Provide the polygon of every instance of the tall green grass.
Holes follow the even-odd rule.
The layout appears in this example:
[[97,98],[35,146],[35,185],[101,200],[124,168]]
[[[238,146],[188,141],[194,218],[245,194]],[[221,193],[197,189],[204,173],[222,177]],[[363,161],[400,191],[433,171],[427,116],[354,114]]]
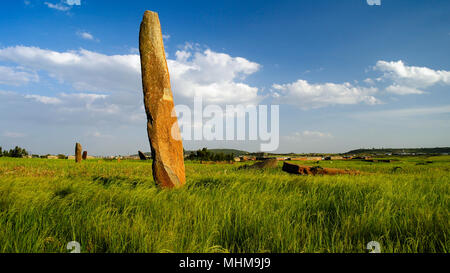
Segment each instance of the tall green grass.
[[382,252],[449,252],[449,214],[450,156],[423,159],[412,157],[391,163],[376,163],[343,161],[321,162],[320,166],[357,169],[364,172],[358,176],[320,176],[310,177],[291,175],[281,171],[281,167],[271,170],[237,170],[238,165],[204,165],[186,162],[187,185],[177,190],[162,190],[154,186],[151,171],[151,162],[90,160],[77,164],[68,160],[24,159],[0,158],[0,252],[67,252],[66,245],[69,241],[79,241],[83,252],[365,252],[368,241],[380,241]]

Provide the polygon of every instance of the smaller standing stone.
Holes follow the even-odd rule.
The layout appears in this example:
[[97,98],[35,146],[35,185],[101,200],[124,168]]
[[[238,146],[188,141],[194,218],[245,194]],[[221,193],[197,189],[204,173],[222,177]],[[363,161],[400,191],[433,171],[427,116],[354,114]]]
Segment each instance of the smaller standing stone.
[[82,160],[86,160],[87,158],[87,151],[84,151],[82,155]]
[[138,153],[140,160],[146,160],[147,159],[144,153],[140,151],[138,151]]
[[81,162],[82,158],[81,151],[82,153],[82,147],[80,143],[76,143],[75,150],[75,162],[77,163]]

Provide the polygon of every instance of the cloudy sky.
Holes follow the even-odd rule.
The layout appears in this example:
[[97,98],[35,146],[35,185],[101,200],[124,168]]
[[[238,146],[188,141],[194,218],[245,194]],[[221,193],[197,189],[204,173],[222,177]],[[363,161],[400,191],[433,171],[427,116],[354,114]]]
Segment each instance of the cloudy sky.
[[[202,96],[204,103],[280,105],[280,152],[341,152],[364,147],[427,147],[450,146],[450,1],[381,0],[381,5],[368,5],[366,0],[328,1],[165,1],[16,0],[3,2],[0,11],[0,146],[7,149],[19,144],[33,153],[72,153],[77,140],[93,155],[129,154],[149,150],[143,106],[138,47],[139,24],[146,9],[159,12],[176,104],[191,105],[194,96]],[[185,141],[185,149],[209,148],[234,148],[257,151],[260,145],[258,141]]]

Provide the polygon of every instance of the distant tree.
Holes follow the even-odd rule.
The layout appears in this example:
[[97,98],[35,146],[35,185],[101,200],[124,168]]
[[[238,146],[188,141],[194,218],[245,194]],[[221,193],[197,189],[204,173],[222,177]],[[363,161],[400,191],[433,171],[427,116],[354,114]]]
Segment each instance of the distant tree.
[[209,152],[207,148],[197,150],[195,153],[192,153],[186,158],[190,160],[212,161],[228,161],[233,160],[234,156],[233,154],[226,154],[222,152],[217,152],[215,153],[210,151]]
[[58,156],[58,159],[67,159],[67,157],[63,154],[58,154],[57,158]]
[[3,156],[2,147],[0,147],[0,157],[2,157]]
[[24,149],[17,146],[13,149],[8,150],[10,151],[3,151],[3,156],[8,157],[13,157],[20,158],[28,155],[28,152]]

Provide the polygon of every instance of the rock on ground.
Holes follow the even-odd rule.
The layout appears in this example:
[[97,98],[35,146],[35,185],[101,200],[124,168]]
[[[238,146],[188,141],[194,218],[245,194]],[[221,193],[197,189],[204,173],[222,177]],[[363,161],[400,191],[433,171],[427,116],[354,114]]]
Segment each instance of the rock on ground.
[[284,171],[292,174],[311,175],[329,175],[346,174],[350,174],[355,175],[361,173],[358,171],[351,170],[347,170],[332,168],[323,168],[319,166],[302,166],[285,162],[284,163],[282,169]]
[[239,168],[241,169],[262,169],[273,168],[277,167],[278,163],[278,160],[275,158],[271,158],[273,159],[267,159],[263,161],[255,163],[256,164],[250,165],[246,165]]

